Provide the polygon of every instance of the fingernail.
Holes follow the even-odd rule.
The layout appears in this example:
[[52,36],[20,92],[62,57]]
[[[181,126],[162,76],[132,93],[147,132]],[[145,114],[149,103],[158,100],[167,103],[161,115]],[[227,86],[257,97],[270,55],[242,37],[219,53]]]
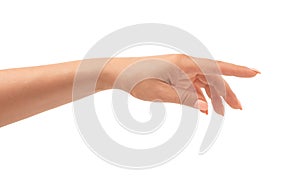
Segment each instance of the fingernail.
[[199,100],[199,99],[195,102],[194,107],[207,114],[208,114],[208,105],[205,101],[201,100]]
[[249,68],[252,70],[258,73],[259,74],[260,74],[262,73],[258,70],[253,68]]
[[200,110],[201,112],[207,115],[208,115],[208,110],[204,111],[205,110]]
[[238,103],[238,106],[240,110],[242,110],[242,106],[240,101],[238,100],[237,99]]
[[225,113],[225,111],[224,106],[221,110],[221,113],[220,113],[223,117]]

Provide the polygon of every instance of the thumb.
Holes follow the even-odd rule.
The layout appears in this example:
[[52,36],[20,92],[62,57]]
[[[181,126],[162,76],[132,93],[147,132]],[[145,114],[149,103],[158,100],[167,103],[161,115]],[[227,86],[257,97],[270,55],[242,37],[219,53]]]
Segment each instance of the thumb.
[[203,95],[204,94],[197,93],[197,91],[193,88],[186,89],[178,87],[175,87],[165,83],[161,82],[160,87],[160,88],[156,90],[156,95],[155,95],[160,101],[167,102],[175,103],[184,105],[195,108],[206,114],[208,114],[208,104],[206,100]]
[[162,81],[153,79],[148,79],[136,85],[131,92],[132,95],[137,98],[147,101],[158,101],[174,103],[185,105],[191,107],[198,109],[203,113],[207,113],[208,107],[206,100],[198,96],[196,90],[189,88],[190,89],[185,89],[177,87],[172,86]]
[[178,88],[175,88],[176,92],[179,99],[179,102],[177,103],[184,105],[192,107],[198,109],[202,112],[206,114],[208,113],[208,104],[205,99],[202,98],[200,99],[197,92],[194,90],[190,90]]

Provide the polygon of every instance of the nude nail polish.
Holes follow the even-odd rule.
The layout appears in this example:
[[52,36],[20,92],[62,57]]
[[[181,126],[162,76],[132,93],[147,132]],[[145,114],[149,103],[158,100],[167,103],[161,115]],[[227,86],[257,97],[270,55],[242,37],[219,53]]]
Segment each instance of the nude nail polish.
[[199,100],[199,99],[195,102],[194,107],[207,114],[208,114],[208,105],[205,101],[201,100]]
[[249,68],[252,70],[258,73],[259,74],[261,74],[261,72],[256,69],[252,68]]
[[237,100],[238,102],[239,109],[242,110],[242,106],[239,100]]

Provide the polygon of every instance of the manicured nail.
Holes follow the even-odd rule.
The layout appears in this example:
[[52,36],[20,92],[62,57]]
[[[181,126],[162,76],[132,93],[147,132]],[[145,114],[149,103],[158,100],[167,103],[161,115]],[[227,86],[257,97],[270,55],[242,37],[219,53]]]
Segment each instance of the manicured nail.
[[240,110],[242,110],[242,106],[240,101],[238,100],[237,99],[238,103],[238,106]]
[[207,114],[208,114],[208,105],[205,101],[201,100],[199,100],[199,99],[195,102],[194,107]]
[[262,73],[258,70],[253,68],[249,68],[252,70],[258,73],[259,74],[260,74]]
[[207,115],[208,115],[208,110],[200,110],[201,112]]
[[221,113],[220,113],[223,117],[225,113],[224,107],[221,109]]

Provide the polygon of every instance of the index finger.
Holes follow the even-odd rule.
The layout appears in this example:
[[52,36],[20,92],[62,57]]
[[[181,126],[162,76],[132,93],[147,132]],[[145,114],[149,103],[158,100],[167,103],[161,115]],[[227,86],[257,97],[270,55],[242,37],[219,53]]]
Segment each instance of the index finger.
[[188,73],[201,73],[205,75],[214,74],[215,74],[240,77],[253,77],[258,74],[260,74],[260,72],[259,71],[255,69],[251,69],[247,67],[233,64],[231,63],[204,58],[198,58],[190,56],[184,56],[184,59],[181,59],[181,68]]
[[246,77],[253,77],[258,74],[260,74],[260,72],[258,70],[249,68],[244,66],[236,65],[234,64],[221,61],[217,61],[217,65],[218,65],[220,69],[222,74],[225,75],[229,76]]

